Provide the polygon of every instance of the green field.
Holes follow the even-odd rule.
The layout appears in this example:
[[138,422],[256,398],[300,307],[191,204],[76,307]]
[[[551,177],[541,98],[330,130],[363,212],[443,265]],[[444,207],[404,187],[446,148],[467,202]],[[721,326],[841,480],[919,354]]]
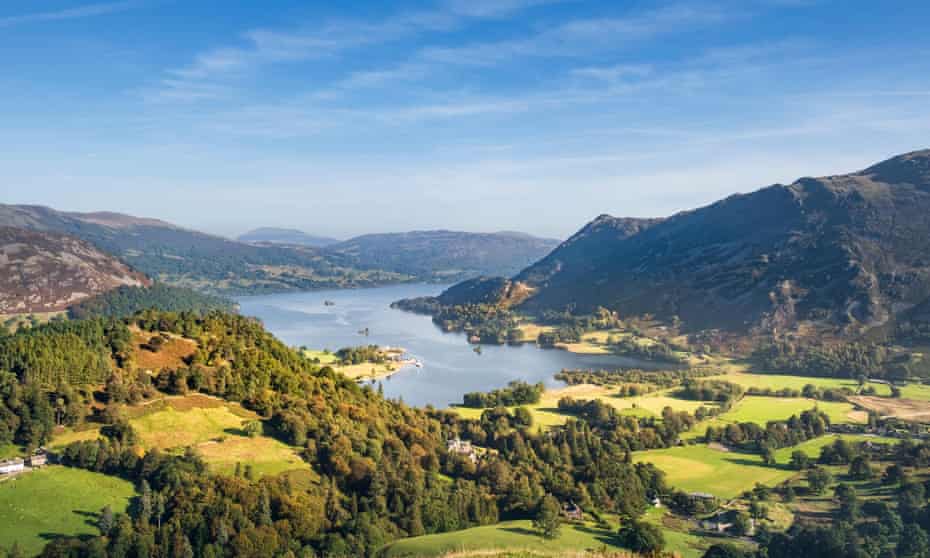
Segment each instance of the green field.
[[779,464],[789,463],[791,454],[797,450],[803,451],[810,457],[815,459],[820,455],[820,451],[822,447],[832,444],[836,440],[841,438],[851,443],[856,443],[866,441],[870,441],[875,443],[892,444],[898,444],[900,440],[893,438],[888,438],[875,436],[857,435],[850,435],[846,434],[838,435],[828,435],[813,439],[793,447],[783,448],[775,451],[775,457]]
[[850,422],[849,412],[855,411],[853,405],[845,402],[830,402],[799,398],[786,398],[751,396],[746,396],[734,405],[732,409],[716,418],[725,422],[753,422],[763,425],[770,421],[785,420],[794,415],[798,415],[804,411],[816,408],[827,414],[832,423],[843,423]]
[[21,456],[23,453],[23,448],[17,445],[9,443],[2,443],[0,446],[0,460],[5,459]]
[[337,357],[331,352],[326,352],[319,350],[306,349],[302,351],[304,356],[310,359],[318,359],[320,364],[325,365],[337,362]]
[[[733,365],[730,373],[707,378],[717,380],[722,380],[738,384],[746,388],[753,387],[763,389],[769,388],[774,390],[786,388],[800,390],[809,384],[822,389],[835,389],[846,388],[856,391],[860,388],[858,382],[852,379],[807,377],[791,375],[747,372],[734,370],[737,366]],[[930,385],[925,385],[918,383],[911,383],[905,386],[900,387],[903,398],[925,401],[930,401]],[[866,385],[875,388],[876,395],[885,397],[890,396],[891,390],[889,384],[871,382]]]
[[51,537],[62,535],[96,534],[99,530],[95,526],[96,516],[104,506],[110,505],[114,512],[124,511],[135,492],[131,483],[118,478],[87,471],[56,466],[50,466],[41,470],[26,473],[0,483],[0,547],[8,548],[16,541],[28,555],[36,555]]
[[764,465],[759,455],[717,449],[701,444],[697,444],[633,453],[634,462],[650,462],[666,473],[666,477],[670,486],[689,492],[707,492],[724,499],[733,498],[751,488],[757,483],[773,486],[791,477],[795,472],[783,467],[769,467]]
[[924,401],[930,401],[930,386],[912,383],[900,388],[901,390],[902,398]]
[[[837,389],[846,388],[858,391],[859,385],[857,381],[850,379],[808,377],[792,375],[742,372],[735,372],[728,374],[708,378],[715,380],[722,380],[737,384],[747,388],[753,387],[763,389],[769,388],[775,390],[786,388],[793,389],[800,391],[808,384],[823,389]],[[890,395],[890,389],[886,384],[873,383],[867,384],[875,388],[878,395]]]
[[839,437],[854,442],[869,440],[880,443],[898,443],[894,439],[860,435],[844,435],[823,436],[792,447],[783,448],[775,452],[776,466],[764,466],[760,455],[719,449],[702,444],[697,444],[633,453],[635,462],[651,462],[665,472],[668,483],[673,487],[690,492],[707,492],[726,499],[732,498],[754,487],[757,482],[772,487],[798,474],[787,467],[792,452],[799,449],[815,459],[819,455],[821,447],[831,444]]
[[[700,406],[714,406],[714,403],[685,400],[669,396],[670,389],[635,397],[617,397],[615,388],[582,384],[544,392],[539,404],[524,405],[534,417],[534,426],[549,427],[562,425],[573,416],[558,411],[558,400],[567,396],[577,399],[590,400],[597,399],[612,406],[621,413],[637,416],[660,416],[664,407],[670,407],[677,411],[693,412]],[[462,417],[475,419],[479,418],[485,409],[477,409],[461,407],[452,407]]]
[[[494,525],[477,527],[460,531],[402,539],[387,546],[382,553],[385,558],[411,557],[435,557],[458,551],[491,550],[524,550],[545,553],[607,549],[620,550],[616,543],[616,529],[602,530],[592,523],[581,525],[563,525],[560,535],[556,540],[544,540],[534,531],[530,520],[503,521]],[[710,543],[692,535],[663,528],[669,551],[677,551],[684,558],[699,558]],[[660,518],[651,514],[649,519],[657,522]]]
[[816,408],[827,414],[830,419],[831,423],[841,423],[860,422],[865,418],[859,413],[855,412],[855,408],[852,404],[844,402],[830,402],[799,398],[785,398],[754,396],[745,396],[733,406],[731,410],[716,417],[700,423],[681,437],[686,440],[703,439],[708,427],[721,428],[731,423],[753,422],[764,426],[767,422],[785,420],[804,411]]

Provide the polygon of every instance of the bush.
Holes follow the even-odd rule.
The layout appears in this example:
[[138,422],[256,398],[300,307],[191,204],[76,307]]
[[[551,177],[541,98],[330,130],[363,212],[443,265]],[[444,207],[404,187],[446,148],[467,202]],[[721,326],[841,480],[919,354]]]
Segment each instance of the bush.
[[619,533],[621,544],[626,547],[635,552],[647,555],[658,555],[664,548],[666,543],[661,529],[654,525],[639,521],[633,521],[620,529]]

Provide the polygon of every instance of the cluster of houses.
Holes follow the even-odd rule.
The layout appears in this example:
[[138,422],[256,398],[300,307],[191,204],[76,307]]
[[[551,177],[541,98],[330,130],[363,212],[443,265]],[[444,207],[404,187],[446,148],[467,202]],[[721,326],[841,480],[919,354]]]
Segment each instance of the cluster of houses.
[[10,475],[26,471],[27,466],[31,468],[40,468],[48,463],[48,454],[44,449],[40,449],[25,459],[21,458],[16,458],[0,461],[0,475]]

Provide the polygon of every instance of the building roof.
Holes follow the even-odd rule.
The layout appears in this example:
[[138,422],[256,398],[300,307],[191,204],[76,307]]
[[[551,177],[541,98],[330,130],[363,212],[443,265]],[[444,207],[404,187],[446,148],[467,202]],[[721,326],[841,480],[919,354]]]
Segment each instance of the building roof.
[[717,497],[712,494],[707,493],[703,492],[692,492],[688,494],[688,496],[693,498],[710,499],[714,499]]

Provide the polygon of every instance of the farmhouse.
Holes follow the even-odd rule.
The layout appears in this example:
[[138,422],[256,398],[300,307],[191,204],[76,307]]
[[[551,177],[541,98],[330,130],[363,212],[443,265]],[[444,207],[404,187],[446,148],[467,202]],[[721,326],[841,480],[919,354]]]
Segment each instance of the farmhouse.
[[[708,531],[724,534],[730,531],[735,525],[737,512],[734,510],[722,510],[709,519],[701,522],[702,528]],[[749,518],[749,531],[746,535],[752,535],[755,531],[755,519]]]
[[712,494],[701,492],[692,492],[687,494],[688,498],[694,502],[711,502],[716,501],[716,497]]
[[464,441],[457,437],[447,441],[447,452],[467,456],[473,463],[477,463],[478,459],[477,453],[470,441]]
[[16,458],[7,460],[3,461],[0,461],[0,474],[10,474],[24,471],[25,465],[24,460],[20,458]]
[[562,505],[562,515],[567,519],[571,521],[583,521],[583,510],[572,501],[569,502]]
[[40,449],[28,458],[28,466],[35,468],[41,467],[47,464],[48,460],[48,456],[44,449]]

